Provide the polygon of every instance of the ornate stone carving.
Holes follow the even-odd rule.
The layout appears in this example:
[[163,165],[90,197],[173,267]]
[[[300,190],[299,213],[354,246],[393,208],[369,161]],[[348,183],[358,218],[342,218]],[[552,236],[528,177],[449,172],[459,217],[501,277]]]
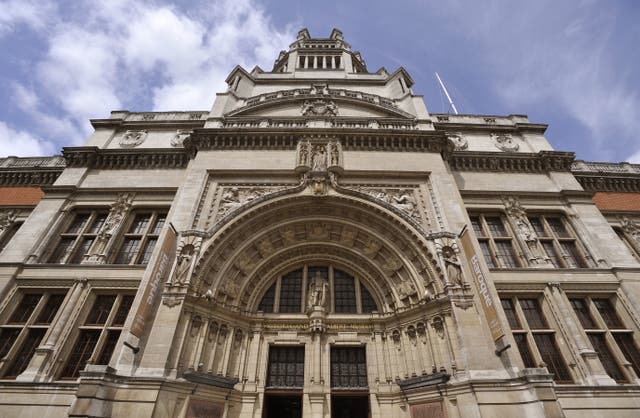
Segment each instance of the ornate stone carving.
[[318,172],[326,170],[327,166],[327,154],[325,145],[315,145],[312,149],[312,155],[311,159],[312,163],[312,171]]
[[450,134],[447,134],[447,138],[454,144],[454,150],[457,151],[463,151],[467,149],[468,147],[468,140],[460,134],[458,133],[454,133]]
[[193,245],[189,245],[184,246],[179,254],[177,258],[176,265],[171,281],[171,285],[174,286],[184,285],[187,281],[190,268],[192,264],[195,251]]
[[296,169],[302,171],[307,171],[311,169],[311,145],[308,140],[304,140],[299,142],[297,146]]
[[235,262],[235,266],[246,275],[250,273],[256,265],[255,261],[248,255],[245,253],[240,253],[237,257]]
[[275,252],[275,250],[272,243],[270,242],[268,238],[265,238],[261,240],[256,244],[259,252],[263,258],[266,258]]
[[339,141],[330,141],[327,146],[328,150],[329,158],[328,164],[330,168],[333,167],[342,167],[342,155],[341,146]]
[[527,216],[526,211],[521,204],[520,200],[516,197],[509,196],[503,199],[506,214],[510,219],[517,235],[521,241],[525,244],[529,254],[529,261],[533,264],[546,264],[545,255],[538,241],[538,237]]
[[340,241],[341,244],[348,247],[353,247],[356,234],[355,231],[352,230],[348,228],[344,227],[341,232]]
[[228,187],[223,187],[216,218],[219,219],[248,203],[263,197],[269,194],[277,192],[286,188],[282,186],[268,186],[266,185],[261,187],[238,187],[234,186]]
[[382,201],[407,214],[417,222],[421,222],[420,212],[414,196],[414,189],[404,188],[395,189],[389,188],[382,188],[360,187],[357,190],[368,195],[378,200]]
[[287,246],[294,245],[297,241],[295,229],[292,227],[286,227],[279,231],[279,232],[285,246]]
[[179,147],[183,146],[183,143],[186,138],[190,135],[191,131],[187,130],[177,130],[175,135],[173,137],[170,142],[171,146],[175,147]]
[[0,211],[0,236],[14,223],[17,216],[17,212],[14,210],[2,210],[4,211]]
[[324,224],[312,224],[310,227],[308,234],[309,239],[316,240],[325,240],[329,238],[329,232]]
[[444,263],[447,276],[450,284],[464,288],[466,283],[463,276],[461,266],[458,258],[456,252],[453,247],[449,246],[442,247],[442,259]]
[[388,273],[393,273],[400,269],[402,266],[402,262],[396,258],[392,257],[385,259],[381,266],[384,271]]
[[417,294],[416,286],[409,280],[402,280],[396,285],[400,299],[404,300],[408,298]]
[[304,116],[338,116],[338,108],[333,100],[317,99],[315,100],[305,100],[301,108],[301,114]]
[[91,248],[89,253],[86,257],[86,262],[91,263],[104,263],[106,258],[107,251],[107,247],[112,236],[116,235],[119,230],[122,226],[126,217],[130,211],[135,194],[131,193],[121,193],[114,204],[112,204],[107,218],[97,234],[95,242]]
[[327,302],[328,288],[329,284],[326,276],[320,271],[316,271],[314,275],[310,278],[308,291],[307,306],[308,309],[312,309],[316,307],[320,307],[324,308]]
[[201,317],[199,316],[195,316],[194,318],[193,316],[190,332],[190,337],[194,339],[197,335],[203,322]]
[[632,219],[628,217],[624,216],[625,217],[620,218],[621,226],[624,232],[633,240],[636,245],[640,245],[640,226]]
[[444,328],[444,322],[442,318],[438,316],[437,316],[432,319],[432,326],[436,332],[436,333],[440,339],[444,339],[445,335]]
[[515,152],[519,150],[519,144],[515,142],[515,141],[511,134],[503,133],[498,134],[491,134],[491,136],[495,146],[502,151],[507,152]]
[[368,238],[364,244],[363,253],[370,258],[374,258],[382,247],[382,244],[378,241],[373,238]]
[[125,148],[131,148],[136,147],[144,142],[148,134],[147,130],[142,130],[136,131],[132,130],[128,130],[120,137],[119,142],[120,147]]

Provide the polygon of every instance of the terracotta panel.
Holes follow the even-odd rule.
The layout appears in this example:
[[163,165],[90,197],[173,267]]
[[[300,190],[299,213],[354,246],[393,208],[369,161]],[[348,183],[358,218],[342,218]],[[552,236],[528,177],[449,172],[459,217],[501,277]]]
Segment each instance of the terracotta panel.
[[593,196],[593,201],[600,210],[619,211],[640,211],[640,193],[628,193],[606,192],[598,192]]
[[44,195],[44,192],[38,187],[0,187],[0,205],[10,206],[27,205],[37,205]]

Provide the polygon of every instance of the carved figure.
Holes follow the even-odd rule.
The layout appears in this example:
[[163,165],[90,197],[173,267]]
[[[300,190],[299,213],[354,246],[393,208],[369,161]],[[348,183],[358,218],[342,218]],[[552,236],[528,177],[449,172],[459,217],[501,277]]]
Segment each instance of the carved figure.
[[326,153],[325,146],[321,145],[317,145],[314,149],[312,160],[312,167],[313,171],[324,171],[326,168]]
[[413,295],[415,295],[417,292],[414,285],[408,280],[403,280],[405,281],[401,281],[398,285],[398,292],[401,298],[402,299],[406,299]]
[[535,242],[537,239],[537,235],[532,229],[527,222],[521,218],[516,220],[516,224],[517,230],[520,236],[527,242]]
[[411,216],[415,216],[415,206],[416,208],[415,202],[413,198],[410,194],[403,193],[398,196],[392,196],[393,202],[392,200],[392,205],[398,209],[408,212]]
[[325,275],[323,275],[320,271],[316,271],[310,280],[308,292],[308,301],[307,305],[309,309],[316,307],[324,307],[326,303],[327,296],[328,290],[328,281]]
[[332,144],[331,149],[331,166],[335,166],[339,164],[339,153],[336,144]]
[[304,166],[308,164],[308,148],[306,143],[302,143],[300,146],[300,154],[299,165],[303,165]]
[[182,250],[178,258],[177,263],[172,282],[171,281],[172,285],[181,285],[185,284],[187,280],[190,267],[193,259],[194,247],[191,245],[187,245],[182,248]]
[[464,288],[464,281],[461,266],[453,248],[449,246],[447,246],[442,249],[442,255],[445,266],[446,272],[450,283]]
[[1,234],[8,228],[12,225],[15,220],[17,215],[16,211],[12,210],[7,210],[9,211],[4,211],[0,212],[0,234]]
[[280,234],[283,240],[285,245],[293,245],[296,241],[296,235],[295,230],[291,227],[287,227],[280,231]]
[[225,213],[233,210],[241,205],[240,200],[238,188],[234,187],[229,189],[225,189],[221,201],[221,207]]
[[301,114],[304,116],[310,115],[319,116],[337,116],[338,112],[338,108],[334,101],[330,100],[328,102],[322,99],[319,99],[312,102],[308,100],[304,100],[301,110]]
[[363,251],[365,255],[366,255],[372,258],[377,254],[380,249],[382,245],[379,242],[372,238],[370,238],[365,242]]

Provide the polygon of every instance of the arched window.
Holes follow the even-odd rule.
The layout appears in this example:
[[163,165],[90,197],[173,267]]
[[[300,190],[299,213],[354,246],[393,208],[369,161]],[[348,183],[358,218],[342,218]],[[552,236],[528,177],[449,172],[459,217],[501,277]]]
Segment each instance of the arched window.
[[373,312],[379,310],[377,305],[370,292],[361,281],[348,273],[332,266],[305,265],[301,268],[289,272],[280,276],[265,292],[258,306],[258,310],[267,313],[303,313],[306,309],[309,286],[312,277],[319,275],[327,279],[329,287],[328,298],[325,308],[334,313],[348,313],[352,314]]

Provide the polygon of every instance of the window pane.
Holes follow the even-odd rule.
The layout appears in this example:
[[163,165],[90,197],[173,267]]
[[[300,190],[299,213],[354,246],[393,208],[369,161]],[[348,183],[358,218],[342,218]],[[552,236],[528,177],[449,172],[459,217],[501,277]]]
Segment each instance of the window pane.
[[537,299],[519,299],[520,305],[522,309],[524,315],[530,328],[535,329],[547,328],[546,323],[542,315]]
[[560,241],[560,245],[564,253],[566,262],[570,268],[586,267],[574,241]]
[[511,241],[496,241],[496,257],[504,268],[513,268],[518,267],[518,265],[513,248]]
[[105,324],[111,309],[115,301],[116,297],[115,295],[101,295],[97,297],[95,302],[86,320],[85,324],[90,325],[100,325]]
[[65,258],[70,252],[72,248],[76,238],[62,238],[59,242],[49,261],[51,263],[59,263],[57,264],[63,263]]
[[66,365],[62,372],[61,377],[64,378],[76,378],[79,376],[79,372],[84,369],[94,350],[100,335],[100,331],[96,330],[81,330],[77,341],[70,354]]
[[473,229],[476,235],[476,236],[480,237],[484,236],[484,234],[482,230],[480,219],[479,217],[472,217],[470,218]]
[[301,312],[302,294],[302,276],[303,270],[301,269],[289,273],[281,278],[280,300],[279,307],[279,312],[288,313],[297,313]]
[[357,311],[356,301],[355,284],[353,277],[344,272],[334,269],[334,304],[336,313],[356,313]]
[[263,297],[258,307],[258,310],[267,313],[271,313],[274,311],[275,289],[275,282],[266,292]]
[[511,299],[501,299],[502,306],[506,316],[509,324],[512,329],[517,329],[521,328],[520,324],[516,315],[515,308]]
[[587,306],[584,299],[570,299],[570,302],[573,308],[575,313],[584,329],[591,329],[596,328],[590,314]]
[[589,333],[588,336],[605,370],[609,376],[618,382],[626,380],[623,373],[615,361],[611,352],[606,344],[605,338],[604,334]]
[[149,261],[154,248],[157,242],[157,238],[152,238],[148,239],[144,249],[144,251],[141,258],[138,263],[139,264],[147,264]]
[[94,233],[92,234],[98,233],[104,224],[105,220],[106,222],[107,214],[105,213],[98,213],[95,218],[91,226],[88,231],[90,233]]
[[116,259],[115,264],[129,264],[133,259],[137,253],[141,240],[138,238],[126,238]]
[[489,268],[494,268],[496,267],[492,257],[491,254],[489,245],[487,241],[479,241],[479,244],[486,262]]
[[38,324],[50,324],[53,320],[61,305],[65,298],[66,294],[57,294],[55,295],[50,295],[45,305],[40,313],[36,322]]
[[112,355],[115,348],[121,332],[120,330],[109,330],[102,351],[95,364],[102,365],[107,365]]
[[541,219],[537,217],[528,217],[529,221],[537,235],[540,237],[548,236],[545,230],[544,229]]
[[366,363],[366,355],[364,347],[331,347],[331,387],[345,389],[364,389],[368,388]]
[[26,369],[43,337],[45,333],[46,329],[29,329],[27,337],[23,342],[12,364],[4,376],[13,378],[19,375]]
[[166,219],[166,214],[158,214],[155,224],[151,233],[156,235],[159,234],[164,226]]
[[75,264],[80,264],[87,253],[88,253],[89,249],[93,243],[94,239],[92,237],[84,238],[72,257],[68,261],[68,263]]
[[90,216],[90,214],[77,214],[73,221],[69,227],[66,232],[76,234],[81,232],[86,224]]
[[549,258],[554,266],[554,267],[558,268],[561,268],[562,266],[559,259],[558,254],[557,254],[552,241],[541,241],[541,243],[546,254]]
[[362,309],[362,313],[368,313],[378,311],[378,308],[373,298],[367,288],[360,282],[361,305]]
[[134,298],[132,294],[123,296],[119,307],[112,324],[114,326],[120,326],[124,325],[129,311],[132,305]]
[[22,329],[23,328],[4,328],[0,330],[0,359],[6,356],[15,342]]
[[267,387],[272,388],[302,388],[304,384],[304,347],[270,347],[269,354],[269,360],[267,382]]
[[612,333],[613,336],[620,349],[624,355],[626,359],[632,366],[635,372],[637,377],[640,377],[640,352],[637,347],[634,341],[632,333]]
[[555,343],[553,334],[546,334],[535,333],[533,336],[541,356],[548,369],[554,376],[554,380],[558,382],[571,382],[572,380],[570,376],[565,363]]
[[486,222],[491,236],[496,237],[506,237],[507,233],[502,220],[498,217],[485,217]]
[[623,328],[622,324],[619,319],[616,313],[614,308],[609,299],[593,299],[593,302],[605,323],[609,328]]
[[42,296],[41,294],[25,294],[22,299],[20,303],[10,318],[9,323],[20,324],[26,323],[31,315],[35,309]]
[[527,341],[526,334],[519,333],[517,334],[513,334],[517,347],[519,351],[525,367],[530,368],[536,367],[531,353]]
[[137,214],[128,232],[136,234],[140,234],[144,233],[150,221],[151,214]]
[[551,230],[556,236],[561,238],[568,237],[569,237],[569,235],[560,218],[546,218],[548,224]]

